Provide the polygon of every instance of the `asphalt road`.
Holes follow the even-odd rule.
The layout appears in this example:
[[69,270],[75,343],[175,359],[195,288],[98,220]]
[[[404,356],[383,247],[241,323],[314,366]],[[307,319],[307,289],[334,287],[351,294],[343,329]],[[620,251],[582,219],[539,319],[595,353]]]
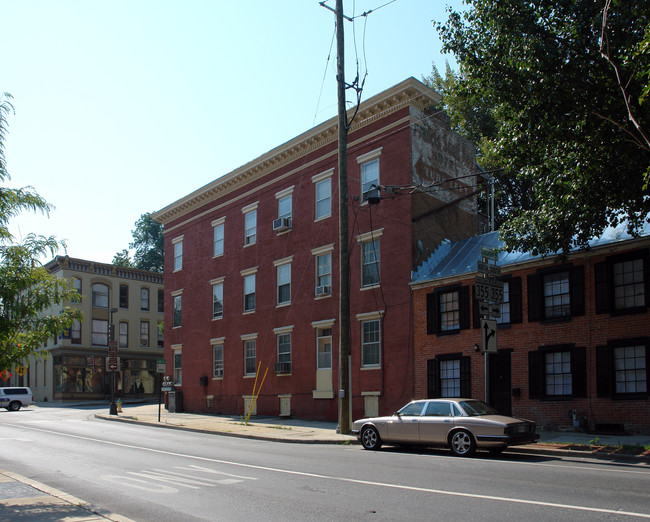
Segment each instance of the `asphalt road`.
[[365,451],[359,446],[293,444],[243,439],[98,420],[93,418],[94,408],[43,408],[16,412],[0,411],[0,468],[20,474],[66,492],[102,508],[138,521],[243,520],[285,521],[364,520],[514,520],[526,517],[538,520],[624,520],[650,518],[650,466],[644,463],[618,462],[505,454],[497,459],[480,454],[468,459],[453,457],[446,451],[387,448],[378,452]]

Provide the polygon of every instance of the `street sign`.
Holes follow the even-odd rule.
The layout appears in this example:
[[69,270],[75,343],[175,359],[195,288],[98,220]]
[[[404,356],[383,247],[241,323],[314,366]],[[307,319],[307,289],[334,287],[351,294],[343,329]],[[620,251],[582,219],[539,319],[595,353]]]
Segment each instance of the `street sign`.
[[493,248],[481,247],[481,256],[484,258],[492,260],[496,262],[498,259],[498,250]]
[[109,340],[109,350],[113,350],[117,351],[118,349],[118,343],[117,339],[113,339]]
[[157,373],[165,373],[166,362],[165,359],[157,359],[156,363],[157,365]]
[[489,306],[489,313],[490,317],[495,318],[500,318],[501,316],[501,308],[500,304],[491,303]]
[[497,353],[497,325],[495,320],[489,319],[481,319],[481,323],[480,330],[481,328],[482,349],[483,353]]
[[477,267],[478,271],[488,276],[497,276],[501,275],[501,267],[497,265],[481,261],[477,261]]
[[110,372],[117,371],[119,370],[120,364],[120,358],[118,357],[110,357],[110,356],[106,358],[106,370]]
[[504,294],[503,290],[504,286],[503,282],[493,279],[489,279],[480,277],[476,277],[475,293],[477,299],[490,301],[497,304],[501,304],[503,302]]

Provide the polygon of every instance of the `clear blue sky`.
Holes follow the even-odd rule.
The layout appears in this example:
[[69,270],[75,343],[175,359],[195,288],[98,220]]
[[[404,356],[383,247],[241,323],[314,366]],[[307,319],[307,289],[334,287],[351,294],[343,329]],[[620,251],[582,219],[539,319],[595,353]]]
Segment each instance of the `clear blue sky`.
[[[15,219],[12,229],[19,238],[31,232],[65,239],[69,256],[107,262],[128,245],[135,222],[145,212],[156,211],[320,123],[336,115],[334,13],[320,6],[317,0],[243,1],[209,0],[0,0],[0,92],[11,92],[16,115],[9,115],[5,153],[12,187],[32,186],[56,208],[48,218],[24,214]],[[452,56],[440,54],[441,46],[431,20],[447,20],[446,5],[462,10],[461,0],[344,0],[345,14],[351,17],[373,10],[369,15],[345,23],[346,49],[346,80],[356,76],[355,47],[363,70],[368,72],[363,100],[411,76],[420,79],[431,72],[433,62],[441,72]]]

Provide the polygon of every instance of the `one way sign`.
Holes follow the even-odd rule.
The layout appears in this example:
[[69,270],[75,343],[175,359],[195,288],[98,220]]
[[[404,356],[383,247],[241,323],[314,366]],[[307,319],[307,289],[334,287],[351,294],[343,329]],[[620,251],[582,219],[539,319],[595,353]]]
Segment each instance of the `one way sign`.
[[497,324],[495,320],[489,319],[481,319],[481,324],[480,326],[482,342],[482,353],[497,353]]

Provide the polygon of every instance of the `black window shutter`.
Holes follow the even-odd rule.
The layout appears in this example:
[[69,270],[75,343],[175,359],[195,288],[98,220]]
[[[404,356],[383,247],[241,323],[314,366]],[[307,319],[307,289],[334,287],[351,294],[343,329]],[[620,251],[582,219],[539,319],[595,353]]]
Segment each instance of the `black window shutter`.
[[522,304],[521,281],[521,277],[514,277],[509,280],[509,291],[510,313],[510,323],[522,323]]
[[467,356],[463,356],[460,360],[460,391],[461,397],[468,398],[472,398],[471,387],[471,357]]
[[470,287],[468,286],[463,286],[458,289],[459,295],[459,311],[460,329],[466,329],[470,328],[470,297],[469,293]]
[[541,399],[542,395],[542,375],[541,356],[541,352],[535,350],[528,353],[529,387],[529,398],[534,399]]
[[427,334],[429,335],[437,333],[437,299],[438,293],[432,292],[426,295],[426,306],[427,328]]
[[473,295],[472,304],[472,312],[473,324],[472,328],[476,329],[480,327],[479,301],[476,297],[475,286],[474,284],[472,287],[472,297]]
[[612,382],[613,378],[612,373],[612,360],[610,346],[596,346],[596,374],[597,398],[612,397]]
[[570,274],[570,296],[571,316],[580,316],[585,314],[585,305],[584,272],[584,266],[580,265],[581,266],[572,267]]
[[528,301],[528,318],[529,322],[539,321],[543,318],[542,309],[541,280],[542,282],[541,276],[537,274],[528,275],[527,281]]
[[427,362],[427,398],[438,398],[438,365],[436,359],[428,359]]
[[608,274],[608,264],[603,262],[604,263],[598,263],[594,265],[595,281],[595,289],[596,311],[597,314],[606,313],[610,311],[610,286]]
[[572,387],[572,394],[574,398],[583,398],[587,396],[587,384],[586,353],[586,347],[576,347],[571,352]]

